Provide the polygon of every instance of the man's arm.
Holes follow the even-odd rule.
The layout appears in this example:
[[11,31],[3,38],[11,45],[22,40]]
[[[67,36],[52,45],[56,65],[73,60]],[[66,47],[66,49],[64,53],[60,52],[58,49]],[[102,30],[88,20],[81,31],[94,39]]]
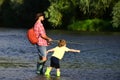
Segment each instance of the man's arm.
[[53,40],[50,38],[46,35],[41,35],[41,37],[49,42],[50,42]]

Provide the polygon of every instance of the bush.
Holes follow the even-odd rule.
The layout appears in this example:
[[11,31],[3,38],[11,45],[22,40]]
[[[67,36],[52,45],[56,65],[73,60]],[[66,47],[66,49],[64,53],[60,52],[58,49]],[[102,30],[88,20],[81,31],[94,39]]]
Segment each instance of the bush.
[[106,21],[99,19],[95,18],[97,19],[89,19],[81,21],[77,21],[72,24],[69,25],[68,28],[70,30],[85,31],[108,31],[112,30],[112,27],[110,21]]

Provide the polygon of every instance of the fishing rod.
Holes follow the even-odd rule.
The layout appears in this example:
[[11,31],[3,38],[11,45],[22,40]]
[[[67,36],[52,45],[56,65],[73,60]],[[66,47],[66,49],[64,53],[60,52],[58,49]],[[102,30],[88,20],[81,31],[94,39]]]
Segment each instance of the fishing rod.
[[[72,44],[76,44],[83,45],[83,43],[70,41],[66,41],[67,43]],[[58,43],[60,41],[58,40],[53,40],[52,42]]]

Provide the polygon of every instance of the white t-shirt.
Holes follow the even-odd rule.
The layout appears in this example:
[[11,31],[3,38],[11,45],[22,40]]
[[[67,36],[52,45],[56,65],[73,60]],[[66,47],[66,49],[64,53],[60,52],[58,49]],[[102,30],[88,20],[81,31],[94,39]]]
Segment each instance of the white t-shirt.
[[59,59],[62,59],[66,51],[67,53],[70,49],[65,46],[61,47],[56,46],[58,47],[53,48],[54,52],[52,56],[53,56]]

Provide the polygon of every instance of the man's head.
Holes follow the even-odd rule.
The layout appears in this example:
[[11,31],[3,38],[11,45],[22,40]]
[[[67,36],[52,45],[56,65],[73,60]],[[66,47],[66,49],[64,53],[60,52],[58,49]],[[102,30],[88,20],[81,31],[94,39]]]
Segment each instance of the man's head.
[[42,22],[44,19],[44,14],[42,13],[37,13],[36,16],[36,20],[40,19]]

